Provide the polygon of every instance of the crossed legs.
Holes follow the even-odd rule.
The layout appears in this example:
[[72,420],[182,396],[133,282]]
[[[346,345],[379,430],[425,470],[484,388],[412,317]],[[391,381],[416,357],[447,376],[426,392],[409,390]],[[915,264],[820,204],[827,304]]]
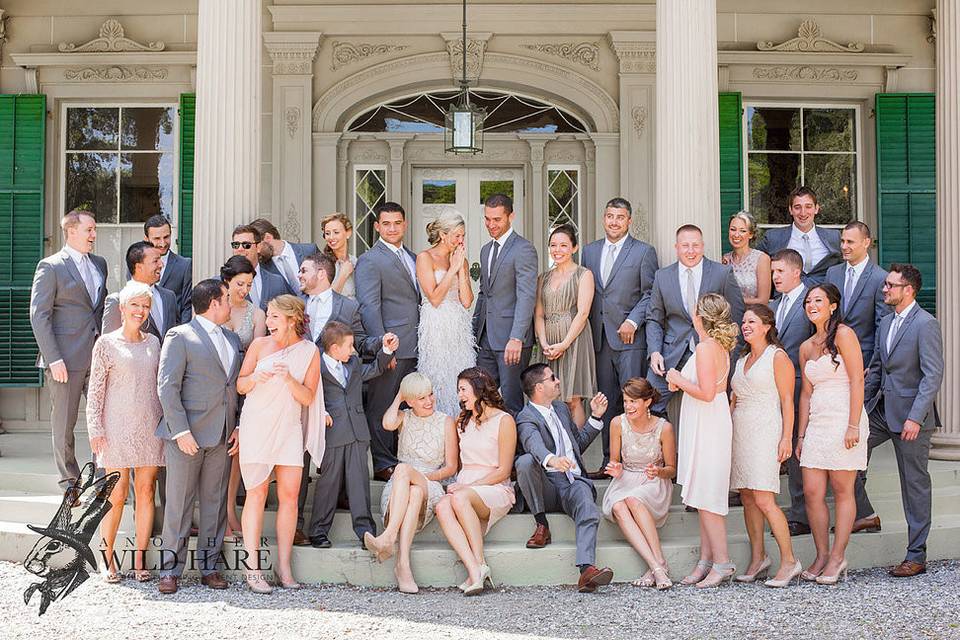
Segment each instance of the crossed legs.
[[412,573],[410,558],[410,549],[420,521],[420,515],[425,508],[428,493],[426,477],[410,465],[403,463],[397,465],[391,478],[392,482],[387,514],[386,526],[383,532],[375,538],[371,536],[367,545],[376,554],[379,561],[388,558],[394,553],[394,545],[399,541],[398,557],[395,566],[395,571],[400,591],[406,593],[416,593],[418,589]]

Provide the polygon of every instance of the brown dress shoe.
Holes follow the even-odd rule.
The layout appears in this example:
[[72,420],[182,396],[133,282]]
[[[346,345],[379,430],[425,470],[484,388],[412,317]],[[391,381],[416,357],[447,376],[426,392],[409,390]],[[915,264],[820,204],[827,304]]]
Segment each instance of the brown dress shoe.
[[389,467],[384,469],[377,471],[373,474],[373,479],[376,480],[385,482],[390,479],[394,471],[394,467]]
[[160,578],[158,585],[158,591],[162,594],[175,594],[178,590],[178,578],[174,576],[164,576]]
[[227,589],[229,585],[228,583],[219,572],[215,571],[215,572],[202,576],[201,583],[209,588],[219,590],[223,590]]
[[300,529],[296,529],[293,539],[293,546],[310,546],[310,541],[308,536]]
[[889,575],[896,577],[912,577],[926,572],[926,563],[906,560],[889,570]]
[[589,472],[586,474],[588,479],[593,480],[598,480],[609,479],[609,477],[603,468],[599,470],[594,472]]
[[541,524],[537,524],[535,531],[526,543],[526,547],[530,549],[538,549],[543,548],[551,543],[552,540],[549,528],[546,526]]
[[596,591],[597,587],[608,585],[612,580],[613,576],[613,572],[610,568],[606,568],[599,569],[591,564],[581,575],[578,582],[578,591],[582,593],[592,593]]
[[873,517],[856,520],[853,525],[851,533],[856,533],[867,532],[872,533],[881,531],[881,522],[879,516],[873,516]]

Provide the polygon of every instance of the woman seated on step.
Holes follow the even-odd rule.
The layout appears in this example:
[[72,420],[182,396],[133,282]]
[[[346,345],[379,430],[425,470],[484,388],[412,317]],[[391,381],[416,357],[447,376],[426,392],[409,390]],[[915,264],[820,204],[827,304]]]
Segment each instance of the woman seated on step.
[[[403,378],[396,398],[383,416],[383,428],[388,431],[399,431],[398,444],[398,464],[382,492],[381,507],[385,529],[377,538],[366,532],[364,539],[366,547],[381,562],[393,555],[399,538],[399,552],[394,570],[401,593],[418,593],[418,588],[411,569],[410,551],[415,534],[421,530],[433,519],[436,506],[445,494],[444,481],[456,473],[459,465],[459,455],[457,430],[452,417],[435,410],[435,398],[431,379],[420,373],[414,371]],[[405,401],[410,408],[400,411],[400,403]]]
[[604,495],[602,511],[609,520],[617,522],[626,539],[645,561],[649,569],[634,585],[668,590],[672,585],[657,531],[667,520],[673,489],[671,480],[676,474],[676,437],[671,423],[650,413],[650,406],[659,400],[659,393],[644,378],[631,378],[622,388],[624,413],[612,419],[610,427],[610,461],[605,470],[613,479]]
[[447,487],[448,494],[437,505],[436,514],[447,539],[468,571],[467,580],[459,586],[466,596],[482,593],[486,582],[491,582],[490,571],[484,556],[483,535],[514,505],[515,497],[510,480],[517,440],[515,421],[506,410],[496,384],[487,372],[476,366],[460,372],[457,383],[458,395],[463,409],[456,421],[459,439],[461,470],[454,483]]

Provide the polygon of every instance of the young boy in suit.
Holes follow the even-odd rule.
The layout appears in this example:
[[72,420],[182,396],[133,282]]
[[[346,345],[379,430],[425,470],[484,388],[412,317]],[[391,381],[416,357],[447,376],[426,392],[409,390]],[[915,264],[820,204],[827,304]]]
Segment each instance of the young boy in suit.
[[384,334],[382,348],[373,362],[365,364],[354,354],[354,332],[347,324],[332,320],[325,326],[322,336],[321,376],[327,419],[326,448],[318,469],[309,534],[311,545],[316,548],[329,548],[331,544],[328,535],[333,519],[341,487],[345,486],[354,530],[361,543],[366,532],[375,535],[376,530],[371,511],[369,484],[368,452],[370,436],[363,408],[362,383],[380,375],[390,362],[399,345],[399,338],[391,333]]

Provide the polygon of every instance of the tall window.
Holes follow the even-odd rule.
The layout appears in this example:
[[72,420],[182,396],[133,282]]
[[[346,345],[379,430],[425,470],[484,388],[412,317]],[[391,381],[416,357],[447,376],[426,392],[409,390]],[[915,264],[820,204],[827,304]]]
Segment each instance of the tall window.
[[375,208],[386,201],[386,168],[382,166],[367,166],[359,165],[354,167],[354,248],[355,254],[360,255],[372,246],[377,239],[377,235],[373,226],[376,221]]
[[861,217],[860,184],[860,126],[859,109],[855,106],[787,106],[776,104],[749,104],[745,105],[745,137],[748,181],[746,199],[749,209],[762,225],[780,225],[792,222],[788,209],[787,195],[797,186],[807,185],[816,191],[821,208],[818,223],[824,225],[843,225]]
[[547,184],[548,234],[557,226],[564,224],[571,224],[579,235],[581,227],[580,210],[580,171],[578,165],[549,165],[547,172]]
[[64,176],[64,210],[81,209],[91,211],[100,224],[139,224],[156,214],[163,214],[173,220],[175,209],[175,189],[176,107],[171,106],[104,107],[96,106],[70,107],[66,108]]

